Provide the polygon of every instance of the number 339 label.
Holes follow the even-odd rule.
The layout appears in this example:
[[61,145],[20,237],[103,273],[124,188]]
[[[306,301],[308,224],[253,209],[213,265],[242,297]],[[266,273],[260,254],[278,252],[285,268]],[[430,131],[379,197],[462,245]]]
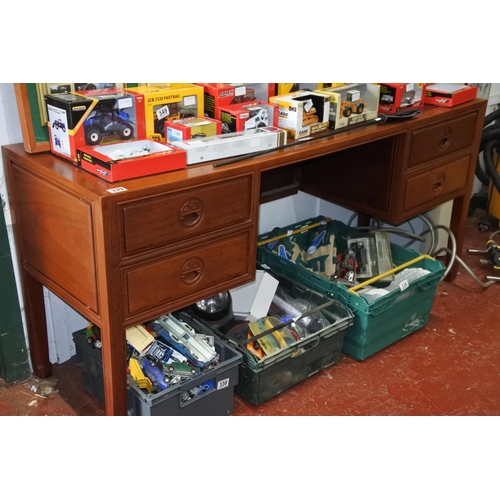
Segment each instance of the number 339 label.
[[217,390],[223,389],[229,387],[229,378],[226,378],[226,379],[219,381],[217,385]]

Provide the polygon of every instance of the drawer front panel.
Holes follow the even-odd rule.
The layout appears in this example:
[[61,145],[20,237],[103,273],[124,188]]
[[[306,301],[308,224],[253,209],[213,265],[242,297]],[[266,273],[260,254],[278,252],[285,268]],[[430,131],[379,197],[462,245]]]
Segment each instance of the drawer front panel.
[[477,118],[477,113],[473,112],[459,117],[455,119],[445,121],[433,126],[415,130],[412,134],[409,165],[415,166],[471,146],[473,143]]
[[468,167],[470,160],[470,155],[455,161],[423,172],[415,176],[407,178],[406,182],[405,201],[405,211],[415,208],[426,203],[463,188],[466,184]]
[[256,256],[249,249],[255,247],[255,241],[251,246],[251,237],[252,231],[248,230],[212,243],[195,247],[186,252],[182,252],[138,266],[131,267],[123,270],[125,297],[124,309],[129,317],[146,311],[169,303],[200,292],[211,287],[226,283],[229,289],[232,281],[245,276],[249,276],[250,260],[255,264]]
[[254,174],[244,176],[216,183],[128,203],[121,206],[125,256],[139,252],[156,248],[224,228],[251,221],[252,194]]

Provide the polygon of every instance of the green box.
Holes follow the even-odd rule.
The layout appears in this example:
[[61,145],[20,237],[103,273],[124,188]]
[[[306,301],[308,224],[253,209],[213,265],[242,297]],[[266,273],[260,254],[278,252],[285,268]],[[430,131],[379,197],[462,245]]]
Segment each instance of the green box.
[[[294,280],[313,290],[326,294],[351,309],[354,314],[354,324],[347,329],[342,352],[357,360],[363,360],[426,325],[428,322],[438,285],[444,275],[445,267],[441,262],[431,258],[425,258],[409,266],[413,268],[421,267],[431,272],[411,282],[404,291],[397,289],[369,304],[364,297],[353,294],[345,285],[334,283],[299,264],[281,257],[263,245],[259,245],[257,259],[260,264]],[[311,239],[310,231],[316,231],[318,223],[325,221],[329,232],[334,232],[338,252],[344,251],[346,246],[346,236],[355,236],[365,234],[350,227],[339,221],[332,221],[322,215],[282,228],[275,228],[270,232],[259,236],[258,241],[262,242],[280,235],[287,235],[281,241],[292,238],[304,245]],[[398,267],[420,256],[419,252],[391,243],[392,261]],[[312,225],[317,225],[312,229],[306,229]]]

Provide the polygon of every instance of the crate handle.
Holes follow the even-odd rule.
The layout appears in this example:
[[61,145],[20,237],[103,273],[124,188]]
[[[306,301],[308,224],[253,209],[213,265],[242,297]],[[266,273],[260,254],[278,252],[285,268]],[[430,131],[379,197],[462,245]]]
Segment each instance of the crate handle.
[[390,275],[398,272],[426,258],[435,261],[434,258],[426,254],[422,254],[416,258],[398,266],[388,271],[350,288],[348,288],[348,291],[358,296],[357,290],[373,283]]
[[324,225],[332,220],[327,217],[325,219],[319,222],[311,224],[281,235],[274,237],[266,239],[257,243],[257,246],[262,246],[274,241],[291,236],[292,235],[300,233],[318,226]]

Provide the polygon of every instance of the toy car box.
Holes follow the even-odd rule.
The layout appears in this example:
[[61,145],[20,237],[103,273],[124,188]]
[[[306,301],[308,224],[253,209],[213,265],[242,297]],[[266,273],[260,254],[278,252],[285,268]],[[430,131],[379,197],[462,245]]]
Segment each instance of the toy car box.
[[318,92],[301,91],[290,94],[275,96],[270,99],[270,102],[279,105],[279,110],[278,127],[287,131],[290,138],[297,139],[311,135],[328,129],[330,103],[328,97]]
[[380,88],[378,84],[364,83],[353,83],[347,85],[318,89],[317,92],[325,95],[329,98],[330,104],[329,113],[329,128],[336,130],[354,124],[371,120],[378,117],[379,98]]
[[429,257],[425,257],[413,250],[391,243],[392,262],[397,266],[403,266],[409,270],[420,268],[428,273],[411,281],[402,281],[400,286],[370,303],[363,295],[353,293],[343,284],[334,282],[319,273],[329,263],[325,253],[310,263],[310,268],[281,256],[264,243],[272,239],[275,243],[275,248],[279,248],[280,242],[286,245],[292,244],[298,248],[308,247],[315,236],[318,227],[326,228],[329,234],[334,235],[333,244],[339,254],[347,249],[347,236],[359,236],[367,234],[351,228],[339,221],[330,221],[321,215],[284,227],[279,227],[258,237],[258,252],[257,257],[259,264],[336,300],[354,312],[354,324],[347,329],[342,352],[357,360],[363,360],[369,357],[422,327],[428,323],[430,314],[438,285],[444,274],[445,267],[441,262]]
[[97,90],[81,91],[73,93],[49,94],[45,96],[49,126],[51,149],[53,153],[71,161],[77,164],[76,153],[78,148],[87,145],[96,145],[145,138],[142,97],[123,89],[111,88]]
[[277,127],[278,123],[278,105],[271,103],[266,103],[259,101],[254,101],[246,104],[225,106],[221,106],[220,111],[220,120],[222,123],[223,133],[238,132],[263,127],[272,126]]
[[276,95],[282,95],[299,91],[300,90],[305,90],[314,91],[320,89],[343,85],[345,83],[276,83]]
[[269,102],[270,97],[275,94],[275,84],[271,83],[197,83],[204,88],[204,105],[205,115],[212,118],[220,119],[220,107],[230,105],[243,103],[258,100],[265,102]]
[[[248,322],[237,323],[224,334],[220,329],[211,328],[219,338],[236,349],[242,356],[242,361],[239,367],[239,380],[235,390],[236,394],[253,405],[260,405],[328,367],[339,362],[346,330],[353,324],[354,316],[352,312],[338,301],[331,299],[273,271],[267,272],[279,282],[279,287],[294,299],[299,300],[304,304],[311,304],[316,312],[320,311],[330,324],[318,326],[313,333],[298,339],[270,355],[259,358],[248,346]],[[303,321],[307,322],[311,320],[311,314],[304,314]],[[208,326],[204,319],[196,317],[197,320]]]
[[165,126],[166,134],[166,142],[171,143],[203,137],[218,135],[222,134],[222,123],[218,120],[213,119],[206,117],[191,117],[182,119],[166,122]]
[[276,127],[263,127],[242,132],[238,132],[209,137],[192,139],[187,141],[180,141],[175,143],[175,147],[180,148],[186,151],[188,165],[197,163],[210,161],[263,151],[270,150],[286,144],[286,132]]
[[[234,412],[234,389],[238,382],[238,369],[243,357],[231,346],[217,338],[208,328],[200,324],[195,324],[199,331],[205,334],[214,336],[215,349],[220,358],[220,362],[213,368],[199,374],[190,380],[182,382],[156,394],[149,394],[146,390],[140,389],[136,381],[129,374],[127,378],[128,386],[128,416],[227,416]],[[98,398],[101,402],[105,403],[102,357],[101,349],[92,347],[86,340],[85,330],[80,330],[73,333],[73,339],[75,343],[77,364],[81,368],[84,388],[88,393]],[[204,384],[210,385],[211,389],[186,401],[185,394],[189,391]]]
[[144,99],[146,138],[158,140],[165,143],[165,122],[184,118],[204,116],[203,88],[197,85],[189,83],[164,83],[162,84],[141,85],[136,87],[130,87],[130,90],[138,94],[142,95]]
[[450,107],[475,99],[477,95],[478,87],[473,85],[460,85],[452,83],[436,83],[431,85],[426,85],[424,100],[425,104],[429,104],[446,107]]
[[395,114],[401,111],[422,108],[424,105],[425,87],[425,83],[380,83],[379,112],[385,114]]
[[185,151],[148,139],[132,141],[106,145],[81,147],[77,151],[77,161],[79,166],[109,182],[114,182],[186,168],[186,155]]

